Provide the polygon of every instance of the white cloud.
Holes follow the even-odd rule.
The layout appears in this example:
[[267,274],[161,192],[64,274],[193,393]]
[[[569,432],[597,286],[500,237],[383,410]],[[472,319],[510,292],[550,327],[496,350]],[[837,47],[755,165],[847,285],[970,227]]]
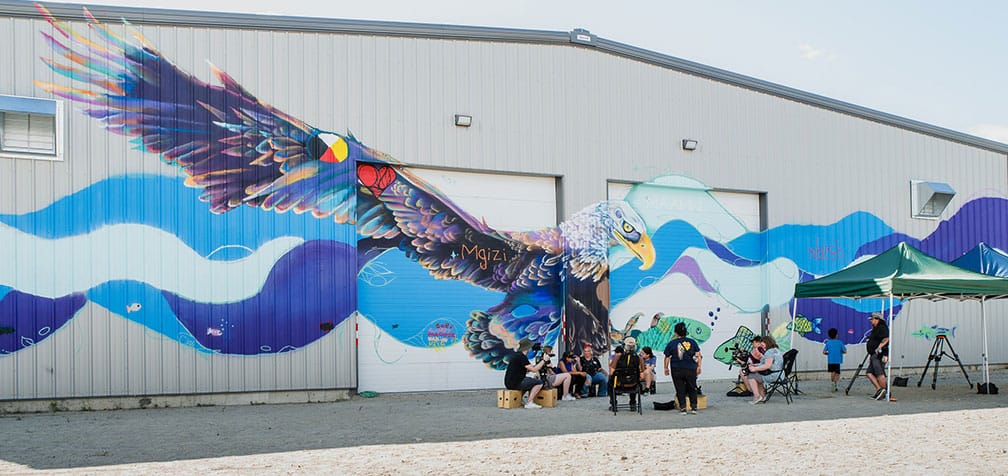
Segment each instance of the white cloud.
[[968,129],[967,133],[1000,142],[1008,144],[1008,125],[986,124],[981,124]]
[[837,56],[827,50],[815,47],[809,44],[800,44],[799,49],[800,55],[805,59],[812,61],[823,59],[829,61],[833,61]]

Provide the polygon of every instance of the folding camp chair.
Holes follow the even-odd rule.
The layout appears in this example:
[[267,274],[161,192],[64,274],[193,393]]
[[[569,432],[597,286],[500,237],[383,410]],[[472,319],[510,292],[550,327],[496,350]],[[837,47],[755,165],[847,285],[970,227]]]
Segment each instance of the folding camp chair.
[[766,391],[766,401],[768,401],[775,392],[783,396],[789,405],[792,400],[792,395],[796,393],[797,381],[797,376],[792,374],[798,350],[792,349],[783,354],[783,370],[774,374],[774,379],[765,381]]

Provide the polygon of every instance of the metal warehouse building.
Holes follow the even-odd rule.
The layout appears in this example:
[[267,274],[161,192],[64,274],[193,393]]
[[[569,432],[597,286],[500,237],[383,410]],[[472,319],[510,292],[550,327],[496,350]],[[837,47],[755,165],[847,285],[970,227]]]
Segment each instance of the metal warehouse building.
[[[867,314],[890,307],[887,300],[799,300],[792,320],[794,284],[838,271],[904,242],[948,263],[980,248],[1008,249],[1008,146],[619,43],[582,30],[560,32],[65,5],[0,0],[0,77],[0,401],[184,395],[243,402],[335,399],[349,391],[420,391],[501,387],[503,355],[524,337],[579,352],[585,344],[607,353],[614,339],[630,335],[661,352],[675,322],[685,322],[707,356],[703,378],[732,377],[723,350],[763,332],[798,350],[798,370],[823,370],[822,343],[831,327],[855,350],[869,329]],[[983,351],[979,304],[896,300],[893,305],[894,367],[922,367],[937,334],[946,334],[966,365],[981,363]],[[989,339],[996,344],[1008,336],[1003,303],[987,304]],[[1008,363],[1003,345],[990,346],[990,363]],[[857,367],[863,353],[852,350],[844,368]]]

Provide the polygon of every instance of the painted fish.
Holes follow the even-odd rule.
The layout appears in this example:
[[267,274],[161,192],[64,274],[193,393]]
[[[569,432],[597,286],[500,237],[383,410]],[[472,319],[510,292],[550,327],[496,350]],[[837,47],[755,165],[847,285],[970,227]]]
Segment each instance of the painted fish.
[[732,338],[720,344],[714,353],[714,358],[719,361],[728,365],[732,365],[732,356],[736,345],[741,349],[748,351],[752,350],[752,338],[756,335],[753,331],[744,326],[739,326],[736,335]]
[[15,333],[15,327],[4,326],[0,328],[0,335],[11,334]]
[[804,337],[807,333],[823,334],[822,333],[820,325],[822,318],[815,318],[810,320],[800,313],[794,319],[793,323],[789,323],[787,329],[792,331],[792,325],[794,331],[798,333]]
[[942,334],[951,337],[955,337],[955,331],[957,326],[952,327],[951,329],[937,326],[936,324],[929,327],[923,325],[919,330],[912,333],[911,335],[915,337],[921,337],[930,340],[934,339],[937,335]]
[[127,314],[140,311],[142,307],[143,306],[139,303],[135,302],[131,304],[129,304],[126,308],[126,310]]
[[222,336],[223,332],[221,329],[210,327],[208,327],[206,331],[206,335],[216,337]]
[[702,322],[684,317],[678,316],[662,316],[655,325],[645,331],[634,330],[629,333],[637,339],[638,348],[650,347],[658,353],[662,352],[668,343],[674,339],[674,327],[680,322],[685,323],[687,330],[687,336],[695,340],[698,344],[702,344],[710,338],[711,334],[711,328]]
[[334,324],[330,321],[327,321],[320,323],[319,328],[324,332],[328,332],[334,329]]

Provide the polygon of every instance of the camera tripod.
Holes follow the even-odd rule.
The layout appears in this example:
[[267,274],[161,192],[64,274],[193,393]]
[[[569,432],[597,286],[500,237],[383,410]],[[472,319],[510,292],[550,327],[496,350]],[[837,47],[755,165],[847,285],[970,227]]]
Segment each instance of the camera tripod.
[[856,379],[862,370],[865,364],[870,356],[870,354],[866,354],[863,360],[856,370],[854,374],[851,378],[849,383],[845,391],[845,395],[849,395],[849,392],[853,385]]
[[[939,364],[943,355],[948,356],[957,362],[970,388],[974,387],[968,375],[952,345],[947,339],[946,335],[939,334],[935,337],[935,341],[928,357],[928,361],[917,384],[920,387],[930,366],[932,361],[934,361],[933,377],[931,387],[934,390],[936,386],[936,382]],[[944,347],[947,345],[952,354],[945,353]]]

